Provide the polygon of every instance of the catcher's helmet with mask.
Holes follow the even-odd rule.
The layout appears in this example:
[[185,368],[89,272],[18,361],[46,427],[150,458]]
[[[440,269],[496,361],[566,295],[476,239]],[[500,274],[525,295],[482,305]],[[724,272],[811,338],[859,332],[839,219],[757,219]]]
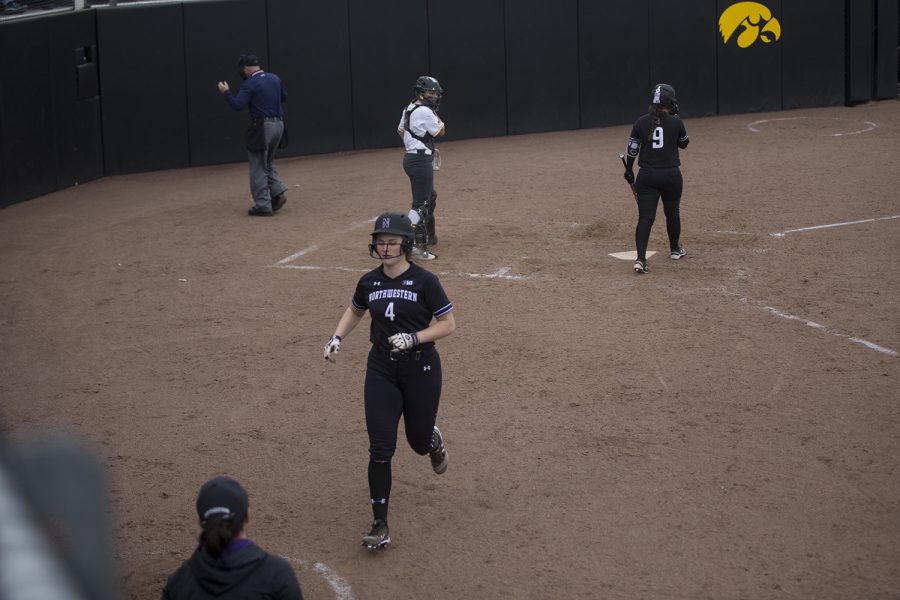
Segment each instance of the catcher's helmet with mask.
[[[436,78],[429,76],[420,76],[416,81],[414,88],[417,99],[421,100],[434,110],[437,111],[441,102],[443,90]],[[437,92],[437,98],[433,100],[426,97],[425,92]]]

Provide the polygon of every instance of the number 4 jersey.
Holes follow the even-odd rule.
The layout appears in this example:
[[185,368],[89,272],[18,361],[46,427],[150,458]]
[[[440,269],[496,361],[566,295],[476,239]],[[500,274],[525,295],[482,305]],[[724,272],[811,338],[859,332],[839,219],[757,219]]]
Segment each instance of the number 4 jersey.
[[446,295],[437,276],[414,263],[410,263],[410,267],[402,274],[395,278],[388,277],[381,266],[365,274],[358,282],[352,301],[354,307],[361,310],[369,310],[371,318],[370,342],[383,350],[391,350],[387,338],[397,333],[418,332],[428,327],[433,318],[440,317],[452,311],[453,307]]
[[679,148],[687,148],[689,139],[681,119],[677,115],[663,114],[658,119],[649,113],[639,118],[634,124],[630,137],[627,149],[629,156],[636,157],[639,153],[638,165],[643,168],[668,168],[680,166]]

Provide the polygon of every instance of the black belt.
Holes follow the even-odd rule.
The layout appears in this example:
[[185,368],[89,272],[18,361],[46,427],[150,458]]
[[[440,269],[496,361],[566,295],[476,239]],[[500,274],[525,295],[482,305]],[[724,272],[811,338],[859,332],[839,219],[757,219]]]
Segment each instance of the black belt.
[[421,360],[423,354],[423,350],[411,350],[396,352],[390,351],[375,347],[375,348],[378,353],[392,361],[398,362],[417,361]]

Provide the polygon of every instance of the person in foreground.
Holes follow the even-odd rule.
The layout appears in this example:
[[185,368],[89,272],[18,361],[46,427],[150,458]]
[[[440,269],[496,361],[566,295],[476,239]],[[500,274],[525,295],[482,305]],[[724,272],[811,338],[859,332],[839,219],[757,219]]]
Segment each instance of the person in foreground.
[[190,559],[184,562],[168,579],[162,593],[162,600],[204,600],[208,599],[235,600],[303,600],[303,595],[295,573],[285,559],[267,552],[252,542],[246,535],[246,527],[249,522],[249,501],[247,492],[238,482],[228,476],[219,476],[203,484],[195,504],[202,530],[199,537],[199,545]]
[[350,304],[323,350],[325,359],[334,362],[345,337],[357,326],[367,309],[371,316],[370,341],[372,345],[368,355],[364,389],[365,416],[369,440],[368,482],[374,520],[370,532],[363,537],[362,544],[369,549],[379,549],[390,543],[388,524],[388,507],[392,481],[391,460],[396,450],[399,419],[403,417],[408,445],[419,455],[429,455],[432,470],[441,476],[448,468],[448,454],[441,431],[435,426],[442,386],[441,362],[434,342],[451,334],[455,329],[453,308],[437,276],[409,260],[416,237],[408,215],[397,212],[387,212],[377,217],[369,246],[369,255],[380,260],[381,265],[360,278]]

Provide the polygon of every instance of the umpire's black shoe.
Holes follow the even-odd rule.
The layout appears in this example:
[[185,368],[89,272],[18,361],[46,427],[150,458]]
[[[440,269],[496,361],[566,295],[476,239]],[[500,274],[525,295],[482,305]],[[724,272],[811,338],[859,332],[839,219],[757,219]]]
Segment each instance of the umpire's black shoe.
[[272,206],[273,212],[279,211],[285,204],[287,200],[286,196],[284,192],[272,198]]
[[443,441],[442,435],[439,429],[435,425],[434,429],[432,449],[429,454],[430,459],[433,469],[436,474],[442,474],[447,470],[448,464],[448,453]]
[[256,206],[254,206],[248,210],[248,215],[252,216],[269,217],[273,216],[274,212],[272,211],[267,211],[260,209]]
[[379,519],[375,520],[369,533],[362,538],[362,545],[370,549],[375,550],[387,546],[390,542],[389,530],[386,521]]

